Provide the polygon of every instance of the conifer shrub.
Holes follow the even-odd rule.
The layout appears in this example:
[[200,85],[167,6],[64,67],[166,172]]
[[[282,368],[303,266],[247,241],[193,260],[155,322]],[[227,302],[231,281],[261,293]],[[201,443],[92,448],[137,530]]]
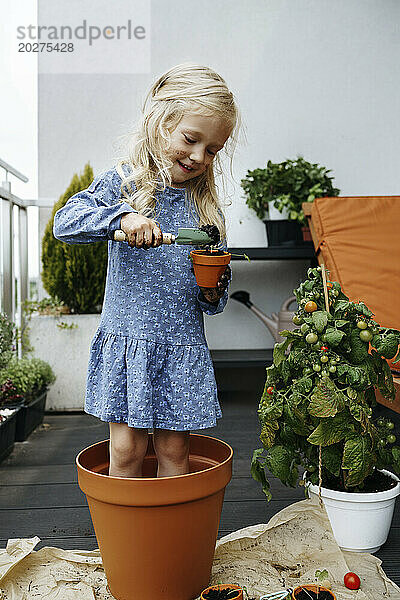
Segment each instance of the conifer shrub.
[[103,302],[107,268],[107,241],[83,244],[67,244],[56,239],[53,234],[53,226],[55,213],[66,204],[73,195],[89,187],[94,178],[92,168],[88,162],[84,168],[82,175],[74,174],[70,184],[65,192],[54,205],[50,219],[46,226],[42,242],[42,265],[43,269],[41,274],[43,285],[50,297],[64,302],[73,313],[96,313]]

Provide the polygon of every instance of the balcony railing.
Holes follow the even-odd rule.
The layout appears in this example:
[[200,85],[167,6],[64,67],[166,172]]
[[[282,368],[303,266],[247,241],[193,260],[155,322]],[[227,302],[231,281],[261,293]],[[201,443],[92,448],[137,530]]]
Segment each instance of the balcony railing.
[[[23,318],[22,305],[28,297],[28,231],[27,208],[30,203],[15,196],[11,191],[11,183],[8,178],[11,175],[26,183],[28,178],[0,158],[0,166],[5,172],[5,178],[0,187],[0,230],[1,234],[0,245],[0,310],[4,313],[21,328],[23,324]],[[18,350],[20,355],[20,347]]]

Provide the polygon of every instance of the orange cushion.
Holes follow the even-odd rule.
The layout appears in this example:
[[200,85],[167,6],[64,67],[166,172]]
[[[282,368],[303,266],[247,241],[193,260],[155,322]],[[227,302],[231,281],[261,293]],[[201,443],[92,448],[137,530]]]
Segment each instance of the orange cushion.
[[[330,280],[340,282],[343,292],[354,302],[362,300],[373,313],[376,321],[382,326],[400,329],[400,196],[379,196],[377,197],[355,197],[319,198],[314,201],[312,208],[312,221],[319,243],[320,254],[319,262],[324,263],[329,272]],[[388,361],[392,369],[400,370],[400,363],[394,365]]]

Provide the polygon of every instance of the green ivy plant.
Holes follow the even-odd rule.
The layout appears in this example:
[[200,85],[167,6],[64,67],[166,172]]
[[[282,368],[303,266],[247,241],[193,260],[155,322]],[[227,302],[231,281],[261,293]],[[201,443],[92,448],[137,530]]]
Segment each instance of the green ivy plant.
[[303,225],[307,225],[302,206],[302,202],[313,202],[315,198],[329,196],[338,196],[340,190],[332,186],[333,177],[328,176],[331,171],[322,166],[308,162],[301,155],[294,160],[287,159],[280,163],[274,163],[269,160],[265,169],[248,170],[245,178],[241,180],[241,185],[247,197],[246,204],[255,211],[259,219],[265,219],[268,213],[268,202],[273,201],[276,208],[281,212],[287,208],[290,220],[294,220]]
[[376,405],[375,386],[388,400],[395,400],[395,389],[391,372],[386,359],[400,360],[400,332],[394,329],[382,327],[373,319],[373,314],[363,302],[354,303],[342,292],[339,282],[329,282],[329,313],[325,308],[321,267],[308,269],[308,277],[294,292],[299,308],[292,319],[298,328],[279,332],[286,339],[281,343],[275,344],[272,365],[266,369],[266,383],[259,405],[258,414],[261,425],[260,439],[264,447],[254,450],[250,471],[254,479],[260,482],[269,501],[271,496],[265,468],[285,484],[294,487],[299,481],[301,467],[305,468],[307,480],[314,484],[319,482],[319,448],[321,445],[322,483],[325,487],[346,491],[362,491],[366,480],[377,469],[388,468],[400,475],[400,447],[395,444],[394,424],[390,420],[374,417],[373,409]]

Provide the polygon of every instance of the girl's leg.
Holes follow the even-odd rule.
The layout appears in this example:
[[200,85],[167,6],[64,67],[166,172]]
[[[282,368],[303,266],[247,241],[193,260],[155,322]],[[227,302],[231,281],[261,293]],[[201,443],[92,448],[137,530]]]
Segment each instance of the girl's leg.
[[148,442],[148,429],[134,428],[130,427],[125,423],[109,423],[110,435],[110,460],[109,475],[113,476],[128,477],[142,477],[142,467],[144,456],[145,458]]
[[189,474],[189,443],[190,431],[176,431],[154,428],[154,447],[158,461],[157,477],[165,477],[185,474]]

